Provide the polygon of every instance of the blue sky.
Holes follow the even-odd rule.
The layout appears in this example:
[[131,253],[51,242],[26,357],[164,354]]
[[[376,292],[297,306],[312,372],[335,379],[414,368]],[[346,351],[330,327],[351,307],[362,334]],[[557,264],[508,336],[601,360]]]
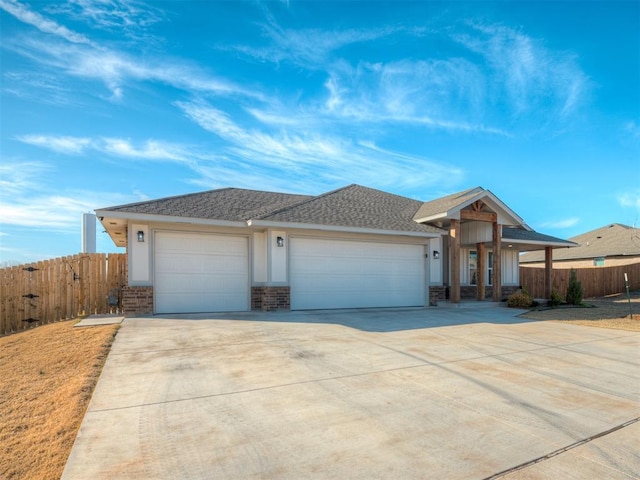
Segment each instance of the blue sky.
[[[298,193],[315,194],[356,183],[425,201],[479,185],[492,191],[537,231],[565,238],[611,223],[640,224],[640,1],[461,2],[179,1],[76,0],[65,2],[0,0],[1,69],[0,128],[0,263],[26,262],[80,252],[80,213],[114,205],[228,186]],[[99,229],[98,251],[118,251]]]

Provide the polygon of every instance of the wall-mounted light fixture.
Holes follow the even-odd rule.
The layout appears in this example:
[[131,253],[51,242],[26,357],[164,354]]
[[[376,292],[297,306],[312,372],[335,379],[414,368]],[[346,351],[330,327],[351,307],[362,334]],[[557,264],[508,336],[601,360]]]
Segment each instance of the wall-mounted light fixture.
[[277,246],[278,247],[284,247],[284,237],[278,236],[276,240]]
[[145,236],[144,231],[140,230],[137,233],[137,240],[138,242],[142,242],[146,241],[144,239]]
[[433,259],[439,259],[440,257],[440,252],[436,250],[434,250],[433,253]]

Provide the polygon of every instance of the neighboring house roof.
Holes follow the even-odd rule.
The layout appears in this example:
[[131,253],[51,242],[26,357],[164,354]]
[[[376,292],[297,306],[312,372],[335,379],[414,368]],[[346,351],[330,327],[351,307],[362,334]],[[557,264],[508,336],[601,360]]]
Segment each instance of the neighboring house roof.
[[418,222],[433,222],[446,224],[452,219],[460,219],[460,211],[464,209],[479,200],[494,213],[498,214],[502,224],[507,225],[517,225],[526,229],[530,229],[520,217],[503,202],[490,191],[479,186],[477,187],[453,194],[424,203],[416,213],[413,219]]
[[[618,223],[605,226],[573,237],[569,240],[579,245],[574,248],[554,251],[553,261],[568,260],[589,259],[602,257],[621,256],[640,256],[640,230]],[[520,263],[527,263],[544,261],[544,255],[539,252],[531,252],[520,256]]]

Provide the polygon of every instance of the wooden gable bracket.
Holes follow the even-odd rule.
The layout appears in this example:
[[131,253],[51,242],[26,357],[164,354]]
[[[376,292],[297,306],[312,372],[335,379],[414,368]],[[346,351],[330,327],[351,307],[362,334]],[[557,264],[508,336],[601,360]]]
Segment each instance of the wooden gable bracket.
[[460,220],[470,220],[488,222],[494,223],[497,222],[497,214],[492,212],[486,212],[477,210],[460,210]]

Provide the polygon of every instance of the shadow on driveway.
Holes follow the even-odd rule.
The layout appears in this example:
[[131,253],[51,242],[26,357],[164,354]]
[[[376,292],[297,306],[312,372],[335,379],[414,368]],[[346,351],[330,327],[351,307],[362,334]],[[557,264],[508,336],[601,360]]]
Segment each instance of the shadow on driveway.
[[436,307],[419,307],[325,310],[262,312],[241,312],[156,315],[154,319],[189,320],[228,320],[260,322],[327,324],[340,325],[365,332],[390,332],[460,325],[487,323],[496,324],[511,324],[528,323],[536,320],[517,317],[526,310],[507,308],[504,304],[489,302],[464,302],[459,304],[443,303]]

